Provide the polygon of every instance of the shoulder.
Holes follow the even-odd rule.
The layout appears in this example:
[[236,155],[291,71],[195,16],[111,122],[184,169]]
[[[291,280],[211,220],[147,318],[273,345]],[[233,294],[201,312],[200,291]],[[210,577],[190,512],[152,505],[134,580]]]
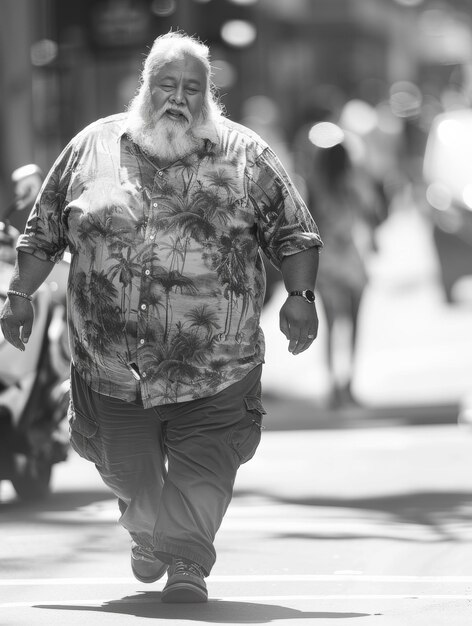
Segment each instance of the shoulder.
[[269,146],[258,134],[249,128],[243,125],[223,117],[220,121],[218,129],[220,140],[223,144],[230,145],[244,146],[246,149],[253,150],[257,156],[263,153]]
[[89,124],[73,137],[71,143],[76,146],[93,141],[99,138],[103,141],[118,139],[123,133],[126,127],[127,115],[126,113],[120,113],[101,118]]

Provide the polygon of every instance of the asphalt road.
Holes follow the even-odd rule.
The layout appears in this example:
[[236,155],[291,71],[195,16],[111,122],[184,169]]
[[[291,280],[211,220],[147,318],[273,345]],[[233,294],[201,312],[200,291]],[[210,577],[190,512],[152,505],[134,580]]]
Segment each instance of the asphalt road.
[[117,625],[155,623],[194,624],[247,624],[322,625],[469,626],[472,597],[472,532],[470,522],[472,510],[472,432],[453,426],[396,427],[299,431],[265,431],[257,456],[240,471],[232,503],[217,538],[218,561],[208,581],[210,600],[207,605],[174,606],[160,604],[161,582],[146,586],[133,579],[129,567],[129,540],[117,523],[117,507],[91,465],[74,455],[56,468],[53,496],[42,504],[23,505],[15,501],[9,485],[2,485],[0,563],[0,622],[1,626]]

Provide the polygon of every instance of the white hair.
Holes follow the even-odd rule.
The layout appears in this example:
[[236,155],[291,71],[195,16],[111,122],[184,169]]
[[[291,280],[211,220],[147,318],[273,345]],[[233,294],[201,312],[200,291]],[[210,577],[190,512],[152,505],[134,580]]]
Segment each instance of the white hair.
[[[216,140],[216,128],[219,119],[223,114],[222,109],[217,100],[211,80],[211,69],[208,47],[196,39],[177,32],[171,32],[156,39],[146,60],[142,71],[140,88],[128,107],[128,131],[133,141],[150,155],[174,160],[192,152],[205,139]],[[162,118],[162,110],[156,110],[152,99],[152,81],[156,74],[167,64],[175,60],[180,60],[189,55],[201,62],[206,74],[206,81],[201,110],[197,118],[193,118],[190,111],[186,112],[188,127]]]
[[223,111],[215,92],[215,88],[211,80],[210,50],[206,45],[196,38],[180,32],[170,32],[156,38],[146,59],[142,70],[140,90],[136,97],[142,92],[150,89],[153,77],[169,62],[189,56],[195,58],[201,62],[206,72],[206,83],[204,99],[202,106],[202,115],[204,120],[210,120],[221,115]]

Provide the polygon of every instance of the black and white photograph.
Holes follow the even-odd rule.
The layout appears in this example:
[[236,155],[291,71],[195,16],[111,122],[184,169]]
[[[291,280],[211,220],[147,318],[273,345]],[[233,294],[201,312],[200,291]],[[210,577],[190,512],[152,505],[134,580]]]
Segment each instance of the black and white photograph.
[[0,0],[0,547],[0,626],[214,625],[349,626],[470,626],[472,599],[472,3],[461,0]]

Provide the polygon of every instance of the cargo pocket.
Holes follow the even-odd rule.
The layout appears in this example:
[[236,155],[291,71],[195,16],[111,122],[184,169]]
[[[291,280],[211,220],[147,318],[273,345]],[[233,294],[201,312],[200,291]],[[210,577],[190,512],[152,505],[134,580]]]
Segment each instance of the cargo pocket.
[[245,415],[232,431],[229,433],[229,443],[237,455],[241,464],[245,463],[253,457],[261,440],[262,422],[263,416],[266,412],[258,396],[248,396],[244,398],[245,406]]
[[98,424],[92,419],[78,412],[70,406],[69,411],[70,439],[72,448],[83,458],[96,464],[101,465],[101,447],[98,432]]

